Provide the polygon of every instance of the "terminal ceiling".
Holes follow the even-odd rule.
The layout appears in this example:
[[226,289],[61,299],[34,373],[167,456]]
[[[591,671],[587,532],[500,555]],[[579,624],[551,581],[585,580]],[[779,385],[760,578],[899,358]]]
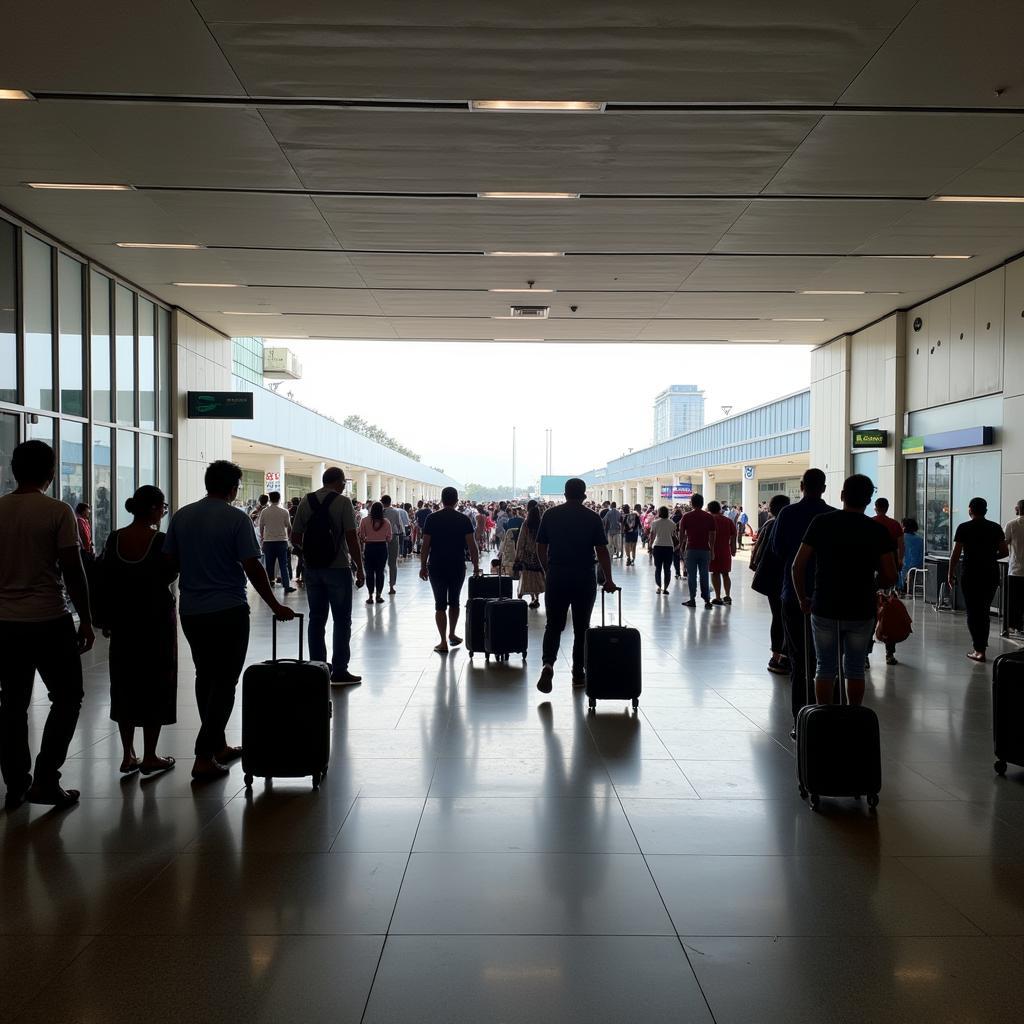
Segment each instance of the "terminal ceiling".
[[[0,101],[0,204],[102,264],[229,334],[275,337],[636,342],[760,340],[818,343],[936,293],[1024,251],[1024,204],[937,202],[936,194],[1024,196],[1024,5],[1006,0],[858,0],[743,0],[711,2],[388,2],[360,5],[319,0],[143,0],[86,4],[61,1],[9,7],[0,41],[0,88],[27,90],[35,101]],[[471,110],[470,100],[600,101],[602,112],[532,113]],[[506,319],[512,302],[551,306],[549,319],[532,323]],[[26,182],[127,184],[126,191],[38,190]],[[579,193],[564,199],[478,198],[489,191]],[[121,248],[117,242],[192,244],[194,249]]]

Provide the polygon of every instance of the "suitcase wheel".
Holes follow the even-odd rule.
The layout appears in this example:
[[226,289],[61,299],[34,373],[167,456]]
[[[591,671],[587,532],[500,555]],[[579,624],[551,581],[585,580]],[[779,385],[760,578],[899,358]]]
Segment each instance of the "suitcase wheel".
[[815,811],[819,810],[820,804],[820,796],[817,794],[810,794],[810,808]]
[[589,700],[589,711],[596,711],[596,702],[597,704],[596,698],[591,697]]
[[253,782],[253,775],[247,772],[244,776],[244,781],[245,787],[251,789]]
[[485,662],[488,662],[488,664],[490,660],[490,656],[489,654],[485,654]]
[[799,794],[801,799],[804,800],[808,797],[808,793],[805,787],[801,784],[799,787]]
[[1007,762],[1003,760],[997,760],[994,765],[994,771],[1001,776],[1005,776],[1007,769]]
[[321,778],[321,772],[314,772],[312,776],[312,787],[314,791],[318,790],[320,786]]
[[638,698],[633,698],[632,703],[632,707],[634,711],[638,710],[639,702]]
[[879,798],[877,794],[869,794],[867,797],[867,802],[869,807],[873,809],[877,807],[879,802]]

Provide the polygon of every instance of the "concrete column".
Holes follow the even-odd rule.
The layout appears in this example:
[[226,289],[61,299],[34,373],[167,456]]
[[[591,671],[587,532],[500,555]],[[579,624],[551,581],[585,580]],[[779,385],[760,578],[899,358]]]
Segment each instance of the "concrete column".
[[372,498],[378,501],[384,492],[384,479],[381,473],[376,473],[372,483]]
[[702,473],[701,492],[705,500],[705,506],[709,500],[715,499],[715,481],[706,469]]
[[264,473],[277,473],[279,477],[280,483],[278,488],[283,496],[285,492],[285,481],[286,477],[285,470],[285,460],[283,455],[278,457],[269,459]]
[[399,483],[399,503],[403,504],[408,501],[407,492],[408,494],[408,481],[402,479]]
[[357,501],[366,502],[368,487],[368,475],[366,471],[361,471],[356,474],[356,488],[355,492]]
[[[741,485],[741,504],[748,517],[749,521],[756,526],[758,505],[758,466],[745,466],[742,472]],[[748,479],[747,470],[752,469],[752,476]]]
[[327,467],[326,462],[320,462],[313,465],[311,472],[311,489],[315,491],[322,486],[322,477]]

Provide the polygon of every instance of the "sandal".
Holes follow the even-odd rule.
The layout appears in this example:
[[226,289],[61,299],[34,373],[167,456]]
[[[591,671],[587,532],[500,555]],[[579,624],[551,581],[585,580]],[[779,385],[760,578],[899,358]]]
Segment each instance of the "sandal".
[[983,663],[987,660],[984,654],[980,654],[974,651],[972,651],[967,653],[966,657],[970,660],[979,663]]
[[445,654],[449,653],[449,647],[445,644],[438,643],[433,649],[435,653],[441,654]]
[[162,758],[157,758],[157,765],[147,767],[140,764],[139,769],[140,774],[144,776],[148,776],[170,770],[175,767],[176,761],[173,756],[169,756]]
[[119,770],[122,775],[128,776],[140,771],[141,760],[136,757],[129,762],[122,761]]
[[240,746],[227,746],[215,756],[216,763],[224,765],[241,757],[244,749]]

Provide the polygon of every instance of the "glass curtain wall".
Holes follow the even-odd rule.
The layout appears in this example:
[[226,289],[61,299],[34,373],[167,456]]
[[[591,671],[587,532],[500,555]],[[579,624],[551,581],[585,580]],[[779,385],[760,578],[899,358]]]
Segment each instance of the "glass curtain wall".
[[171,503],[173,400],[169,311],[51,240],[45,240],[0,215],[0,494],[14,488],[8,469],[11,451],[21,440],[43,439],[58,452],[58,471],[52,493],[72,505],[84,500],[94,507],[94,543],[100,551],[110,531],[128,520],[122,505],[140,483],[158,484]]

